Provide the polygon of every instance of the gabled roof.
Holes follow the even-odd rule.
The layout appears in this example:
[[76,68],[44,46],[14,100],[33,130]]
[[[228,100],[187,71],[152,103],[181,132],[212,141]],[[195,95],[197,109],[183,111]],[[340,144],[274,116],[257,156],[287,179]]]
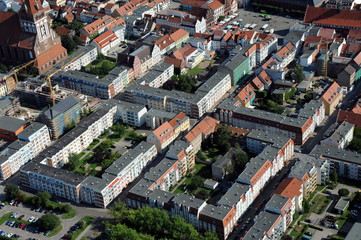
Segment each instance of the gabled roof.
[[162,145],[165,141],[174,135],[174,130],[172,126],[171,126],[169,122],[164,122],[164,123],[152,132]]
[[219,121],[215,119],[208,116],[205,117],[205,118],[194,127],[191,130],[185,137],[190,143],[195,139],[201,134],[206,135],[210,134],[216,127]]
[[223,4],[217,0],[213,0],[211,3],[207,3],[207,5],[210,9],[214,11],[218,9],[223,7]]
[[288,179],[284,179],[274,192],[274,194],[278,194],[285,197],[292,199],[297,196],[300,196],[302,189],[302,181],[296,178],[286,178]]
[[111,43],[117,40],[118,38],[113,31],[110,30],[103,33],[99,36],[94,39],[93,42],[101,49],[102,49]]
[[337,98],[341,94],[341,89],[340,85],[336,82],[333,82],[331,85],[324,93],[321,97],[325,101],[330,104],[332,104]]
[[361,11],[346,10],[342,10],[327,8],[323,8],[308,6],[305,13],[304,22],[307,23],[313,23],[320,24],[337,26],[351,28],[361,28]]
[[236,98],[238,98],[236,99],[245,103],[250,102],[253,97],[255,97],[255,94],[253,86],[249,83],[239,92],[239,93]]
[[251,84],[252,84],[254,88],[259,89],[263,88],[264,87],[264,83],[258,78],[260,77],[255,76],[257,77],[255,77],[251,80]]
[[179,40],[188,35],[189,35],[189,32],[185,30],[180,28],[181,29],[179,29],[173,33],[171,35],[170,33],[170,38],[175,42],[179,41]]
[[67,52],[65,48],[61,45],[59,44],[54,46],[45,52],[37,56],[36,60],[34,64],[35,67],[39,67],[55,59],[60,55],[65,52],[65,53]]

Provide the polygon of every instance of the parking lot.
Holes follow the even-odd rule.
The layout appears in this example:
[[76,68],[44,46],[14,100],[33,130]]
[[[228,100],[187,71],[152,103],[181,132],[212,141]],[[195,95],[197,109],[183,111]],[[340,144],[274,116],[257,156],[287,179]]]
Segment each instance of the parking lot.
[[[19,239],[26,239],[26,240],[30,238],[46,240],[60,239],[71,227],[79,221],[80,217],[76,216],[71,219],[61,219],[61,215],[58,215],[62,222],[62,229],[59,233],[52,237],[44,236],[44,232],[34,233],[35,227],[27,227],[27,229],[22,229],[18,227],[14,226],[10,226],[6,225],[6,222],[0,225],[0,231],[4,231],[6,233],[10,233],[14,234],[19,235]],[[16,220],[18,222],[22,222],[30,224],[29,219],[34,218],[39,219],[45,212],[36,212],[27,207],[21,206],[18,207],[9,205],[5,205],[0,211],[0,215],[1,217],[11,212],[13,213],[17,213]],[[23,215],[25,216],[20,220],[18,218]]]
[[[260,13],[250,11],[243,9],[239,9],[237,13],[238,15],[237,17],[229,20],[228,22],[224,23],[222,27],[218,28],[223,30],[227,29],[227,26],[231,24],[233,22],[239,19],[242,19],[242,23],[243,25],[239,28],[241,28],[248,24],[257,24],[257,25],[253,30],[257,31],[262,32],[260,29],[263,25],[268,24],[267,30],[274,29],[273,35],[278,36],[276,37],[281,37],[285,36],[288,32],[288,30],[291,26],[300,21],[299,19],[293,19],[290,17],[286,16],[272,15],[270,13],[271,20],[267,21],[264,21],[264,18],[260,16]],[[236,32],[237,29],[232,30]]]

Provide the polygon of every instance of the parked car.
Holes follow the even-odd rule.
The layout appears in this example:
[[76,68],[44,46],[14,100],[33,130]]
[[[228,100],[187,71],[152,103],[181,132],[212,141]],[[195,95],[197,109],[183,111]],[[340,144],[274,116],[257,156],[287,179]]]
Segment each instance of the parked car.
[[24,215],[22,215],[17,219],[21,220],[26,216]]
[[309,219],[306,219],[305,222],[309,223],[313,222]]
[[328,189],[334,190],[334,187],[332,186],[327,186],[327,190]]
[[31,223],[36,219],[33,215],[32,217],[30,217],[28,221]]
[[15,200],[11,200],[9,204],[12,205],[15,203]]
[[313,233],[309,232],[305,232],[305,235],[309,236],[313,236]]
[[43,233],[45,234],[43,235],[48,236],[51,231],[49,230]]
[[13,213],[12,213],[10,217],[13,218],[17,218],[19,215],[19,213],[15,213],[17,212]]
[[21,223],[19,227],[21,229],[25,229],[27,225],[25,223]]

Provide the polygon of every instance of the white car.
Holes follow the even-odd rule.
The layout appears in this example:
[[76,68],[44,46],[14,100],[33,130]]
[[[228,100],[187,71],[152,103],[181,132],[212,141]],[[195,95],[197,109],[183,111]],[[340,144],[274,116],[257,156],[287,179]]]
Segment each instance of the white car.
[[31,217],[30,217],[28,221],[31,223],[35,221],[33,220],[37,219],[33,216]]
[[9,204],[12,205],[15,203],[15,200],[11,200]]
[[35,218],[33,221],[33,223],[37,222],[38,220],[38,218]]
[[15,213],[17,212],[13,213],[12,213],[10,217],[13,218],[17,218],[19,215],[19,213]]

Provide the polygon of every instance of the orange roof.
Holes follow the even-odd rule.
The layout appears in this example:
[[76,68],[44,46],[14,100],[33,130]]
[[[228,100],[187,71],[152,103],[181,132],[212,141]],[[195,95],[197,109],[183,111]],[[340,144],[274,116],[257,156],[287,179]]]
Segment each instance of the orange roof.
[[280,49],[277,53],[282,59],[287,57],[290,53],[295,47],[294,46],[291,42],[288,42],[287,44]]
[[172,126],[171,126],[169,122],[164,122],[163,124],[153,131],[153,133],[158,139],[161,144],[165,142],[168,139],[174,135],[174,130]]
[[359,67],[361,64],[361,51],[360,54],[359,52],[353,60]]
[[225,41],[228,41],[232,36],[232,34],[229,30],[223,37],[224,42]]
[[347,10],[343,10],[339,11],[338,9],[323,8],[308,6],[305,13],[304,22],[307,23],[314,23],[326,25],[331,26],[329,25],[351,28],[361,28],[361,12],[359,11]]
[[178,68],[182,67],[182,62],[185,60],[181,59],[178,59],[169,57],[165,57],[164,60],[164,62],[166,62],[174,65],[174,67]]
[[[40,9],[40,11],[44,9],[41,2],[38,0],[26,0],[24,3],[26,6],[27,13],[28,12],[32,14],[33,14],[37,13]],[[24,8],[23,8],[24,10],[26,9]]]
[[319,36],[320,36],[327,39],[333,39],[335,34],[336,33],[334,29],[326,28],[323,27],[319,30],[318,35]]
[[181,112],[178,114],[173,118],[169,121],[169,124],[174,128],[178,125],[180,121],[182,121],[186,118],[188,117],[182,112]]
[[92,35],[97,32],[101,29],[105,28],[108,25],[113,21],[113,18],[107,15],[105,15],[92,23],[88,25],[83,28],[87,33],[88,35]]
[[321,97],[325,101],[330,104],[332,104],[338,97],[341,93],[341,89],[340,85],[336,82],[333,82],[329,88],[325,91]]
[[189,33],[189,32],[185,30],[181,29],[178,29],[178,30],[171,34],[170,33],[171,40],[172,38],[174,42],[176,42],[183,38],[184,37],[190,34]]
[[194,127],[192,129],[185,137],[189,142],[193,142],[199,135],[204,134],[202,135],[207,135],[214,131],[214,130],[219,122],[219,121],[211,117],[207,116],[205,118]]
[[[252,131],[241,128],[230,126],[227,125],[227,127],[230,132],[232,137],[241,138],[245,137]],[[217,132],[218,128],[219,128],[224,125],[220,123],[218,123],[216,127],[215,132]]]
[[188,5],[196,7],[200,7],[202,5],[206,3],[206,1],[194,0],[180,0],[181,5]]
[[107,31],[102,34],[94,39],[93,41],[98,47],[102,49],[103,48],[110,44],[112,42],[116,41],[118,38],[113,31],[109,30],[110,31]]
[[338,114],[337,121],[340,122],[344,121],[355,124],[355,127],[361,128],[361,114],[356,112],[356,113],[352,111],[340,110]]
[[260,89],[264,87],[264,83],[256,76],[256,77],[252,79],[251,83],[253,86],[254,87],[257,89]]
[[250,102],[253,97],[255,97],[255,94],[253,86],[249,83],[239,92],[239,93],[236,97],[236,99],[245,103],[248,102]]
[[261,79],[265,81],[268,85],[272,83],[271,78],[264,69],[263,71],[260,72],[258,76],[262,78]]
[[274,192],[274,194],[278,194],[285,197],[292,199],[297,196],[300,196],[302,189],[302,181],[296,178],[286,178],[288,179],[284,179]]
[[223,7],[223,4],[216,0],[211,1],[213,2],[207,4],[211,10],[215,11],[216,10]]
[[173,43],[174,43],[173,39],[171,38],[169,34],[167,34],[165,35],[154,43],[154,44],[159,46],[160,50],[163,50],[164,49]]
[[65,52],[66,54],[66,50],[62,45],[58,44],[54,46],[47,51],[43,53],[38,56],[37,57],[34,65],[37,67],[43,66],[45,64],[55,59],[61,54]]

